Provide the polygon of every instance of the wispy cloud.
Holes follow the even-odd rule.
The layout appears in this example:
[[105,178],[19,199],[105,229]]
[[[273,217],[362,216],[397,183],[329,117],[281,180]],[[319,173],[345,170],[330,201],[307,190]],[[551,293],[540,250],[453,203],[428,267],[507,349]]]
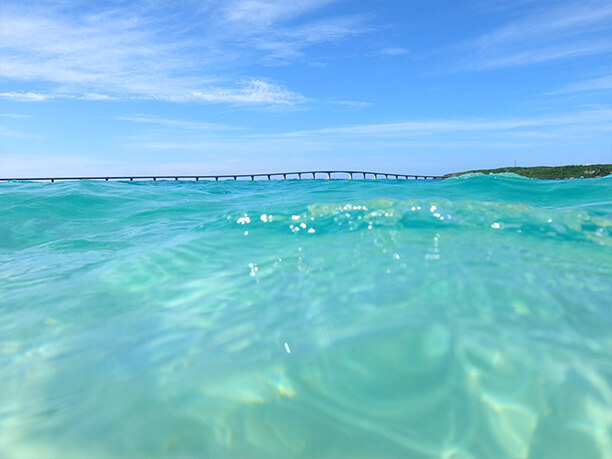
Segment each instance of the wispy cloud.
[[4,99],[9,100],[20,102],[39,102],[55,98],[55,96],[50,94],[46,94],[34,92],[17,92],[14,91],[10,92],[4,92],[0,93],[0,99]]
[[321,129],[293,131],[281,135],[286,137],[337,136],[363,137],[420,136],[438,135],[443,133],[516,131],[547,128],[565,128],[569,126],[589,127],[608,131],[612,133],[612,108],[602,108],[573,113],[557,115],[548,117],[536,117],[509,119],[466,119],[444,120],[420,120],[391,123],[365,124],[350,126],[331,127]]
[[30,134],[28,134],[11,130],[5,129],[4,127],[0,126],[0,137],[14,137],[19,138],[30,137],[34,137]]
[[281,63],[303,57],[305,48],[322,43],[339,41],[351,36],[355,36],[370,30],[365,24],[365,18],[361,16],[354,16],[329,19],[324,19],[275,31],[275,32],[256,35],[249,42],[249,46],[254,46],[264,53],[263,62],[272,64]]
[[81,156],[55,156],[52,158],[46,155],[36,154],[12,154],[8,152],[4,152],[0,158],[0,177],[41,177],[65,175],[85,176],[98,174],[106,175],[112,165],[109,161]]
[[372,103],[368,102],[361,101],[343,100],[339,100],[335,101],[332,101],[331,104],[335,104],[346,108],[347,109],[352,110],[356,110],[371,106],[372,106]]
[[92,92],[90,93],[86,93],[79,96],[79,99],[83,100],[96,101],[105,101],[116,100],[116,98],[108,95],[107,94],[103,94]]
[[563,87],[558,90],[550,93],[553,94],[560,94],[580,92],[591,91],[612,90],[612,75],[589,79],[582,81],[571,83]]
[[[297,131],[280,131],[254,135],[249,129],[227,131],[201,123],[142,115],[124,116],[120,120],[164,129],[144,129],[139,133],[130,133],[115,147],[121,154],[113,159],[85,158],[61,159],[40,157],[4,152],[0,159],[0,175],[20,176],[41,174],[46,175],[124,175],[130,173],[243,173],[268,172],[273,169],[377,168],[384,163],[392,170],[420,173],[438,173],[460,168],[475,168],[488,160],[495,164],[518,157],[524,164],[536,162],[555,164],[572,161],[578,150],[582,162],[605,161],[609,155],[612,130],[612,106],[582,111],[518,118],[491,118],[413,119],[392,123],[358,124]],[[472,159],[469,166],[461,158],[468,150],[482,159]],[[596,145],[583,155],[584,138]]]
[[556,2],[549,3],[547,7],[529,8],[530,13],[512,22],[506,24],[463,45],[467,51],[466,60],[462,66],[463,69],[477,70],[518,66],[596,54],[612,53],[612,6],[608,1],[592,0],[587,2],[561,4]]
[[[30,135],[7,128],[4,121],[0,126],[0,137],[26,137],[30,136]],[[0,117],[6,120],[7,124],[12,124],[20,120],[26,119],[31,117],[29,115],[9,113],[0,113]]]
[[591,138],[608,138],[612,133],[612,107],[603,107],[596,109],[546,116],[505,119],[500,118],[427,120],[409,120],[393,123],[361,124],[306,130],[253,134],[246,130],[229,136],[222,134],[200,135],[195,130],[191,136],[184,133],[154,133],[130,138],[126,145],[130,148],[160,152],[187,151],[196,152],[208,151],[218,155],[228,153],[245,155],[254,154],[287,156],[287,152],[300,153],[347,151],[384,151],[391,149],[422,147],[436,147],[451,151],[461,147],[488,148],[533,147],[537,145],[557,145],[560,140],[570,143],[587,135]]
[[212,88],[205,91],[194,91],[186,97],[191,100],[218,103],[226,102],[229,103],[255,103],[285,105],[291,105],[305,101],[307,99],[300,94],[288,90],[277,85],[268,83],[260,80],[252,80],[245,82],[240,88]]
[[0,93],[0,98],[17,102],[41,102],[53,99],[76,99],[94,101],[107,101],[120,99],[152,99],[170,102],[196,102],[244,104],[281,105],[292,105],[301,103],[307,100],[304,96],[277,85],[260,80],[250,80],[242,82],[238,87],[229,88],[211,87],[199,90],[190,90],[152,94],[128,94],[109,96],[111,95],[89,92],[84,94],[63,92],[53,93],[21,92],[6,92]]
[[477,43],[482,47],[491,47],[506,43],[516,43],[548,35],[555,39],[572,37],[599,30],[611,29],[608,21],[612,20],[612,6],[609,2],[601,1],[586,1],[562,6],[553,2],[549,9],[523,18],[499,28],[479,38]]
[[380,55],[393,56],[398,56],[408,54],[409,51],[407,49],[400,47],[387,47],[389,48],[384,48],[380,50],[376,53]]
[[23,114],[5,113],[0,113],[0,117],[16,119],[23,119],[28,118],[31,116]]
[[335,16],[312,19],[308,14],[329,4],[332,0],[307,0],[299,2],[288,2],[275,0],[238,0],[223,2],[208,0],[197,6],[186,2],[165,5],[149,2],[137,2],[130,5],[98,11],[84,9],[69,2],[38,2],[36,6],[14,3],[3,5],[0,33],[0,76],[12,81],[47,84],[46,95],[41,92],[4,93],[3,97],[21,101],[40,101],[55,97],[72,97],[88,100],[101,100],[141,98],[180,102],[193,101],[197,102],[278,105],[290,105],[304,102],[305,96],[262,78],[234,78],[245,68],[257,62],[277,63],[301,57],[303,49],[316,44],[336,41],[365,31],[365,18],[353,16]]
[[236,23],[248,29],[252,29],[254,27],[265,28],[274,23],[291,20],[324,6],[331,4],[334,0],[309,0],[297,2],[288,2],[284,0],[229,0],[220,4],[219,11],[224,21],[230,23]]
[[134,11],[118,12],[85,16],[74,18],[73,13],[40,6],[33,15],[29,8],[21,7],[5,8],[0,31],[0,54],[3,64],[0,68],[1,75],[10,80],[48,83],[49,87],[63,93],[87,95],[93,93],[154,97],[187,89],[189,83],[183,78],[177,78],[176,73],[182,65],[171,55],[178,50],[175,46],[164,42],[137,18]]
[[579,57],[596,54],[608,53],[612,52],[612,42],[604,40],[597,42],[587,42],[563,44],[537,49],[527,50],[505,54],[497,57],[488,57],[479,62],[475,67],[479,70],[495,68],[512,67],[533,64],[567,58]]
[[200,122],[172,119],[168,119],[139,115],[135,116],[118,116],[114,118],[117,120],[143,124],[147,124],[189,130],[203,131],[234,130],[239,130],[243,128],[215,123]]
[[265,63],[277,64],[302,57],[304,49],[317,44],[336,41],[371,31],[372,27],[368,23],[369,18],[362,15],[336,15],[312,18],[312,13],[337,2],[337,0],[306,0],[295,2],[280,0],[231,0],[221,3],[217,9],[213,8],[210,15],[215,23],[221,24],[221,31],[216,31],[213,41],[222,40],[225,44],[230,43],[243,52],[251,53],[255,49],[258,53],[258,59]]

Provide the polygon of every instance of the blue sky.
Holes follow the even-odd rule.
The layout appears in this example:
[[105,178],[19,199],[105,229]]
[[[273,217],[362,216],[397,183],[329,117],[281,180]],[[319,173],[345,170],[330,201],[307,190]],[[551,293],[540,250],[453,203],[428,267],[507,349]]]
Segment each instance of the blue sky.
[[0,176],[64,175],[249,173],[304,169],[363,169],[405,173],[434,174],[477,168],[526,165],[612,162],[612,3],[608,1],[485,0],[463,1],[236,0],[134,1],[2,0],[0,7]]

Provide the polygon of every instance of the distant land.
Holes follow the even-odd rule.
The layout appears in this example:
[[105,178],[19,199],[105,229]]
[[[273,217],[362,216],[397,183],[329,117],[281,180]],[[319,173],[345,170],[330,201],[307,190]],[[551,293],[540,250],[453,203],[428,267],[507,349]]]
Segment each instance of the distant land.
[[522,167],[510,167],[491,169],[473,170],[462,172],[446,174],[443,178],[458,176],[470,173],[476,173],[491,174],[508,172],[531,178],[546,179],[594,178],[602,177],[612,173],[612,164],[591,164],[587,165],[546,166]]

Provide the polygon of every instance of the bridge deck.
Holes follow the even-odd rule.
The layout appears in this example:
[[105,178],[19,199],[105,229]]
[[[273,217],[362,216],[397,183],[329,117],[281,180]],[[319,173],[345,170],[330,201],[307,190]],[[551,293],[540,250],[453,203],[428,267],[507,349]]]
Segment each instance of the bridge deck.
[[53,182],[57,181],[76,180],[102,180],[106,181],[113,180],[154,180],[214,180],[214,181],[231,179],[236,180],[245,178],[252,180],[263,177],[268,180],[277,179],[301,179],[305,178],[320,179],[344,178],[337,175],[342,174],[349,179],[364,179],[368,178],[377,179],[381,178],[398,180],[403,179],[443,179],[443,176],[419,175],[388,173],[365,171],[335,170],[325,171],[318,170],[316,171],[280,172],[270,173],[244,174],[200,175],[137,175],[115,176],[94,176],[72,177],[26,177],[0,178],[0,181],[49,181]]

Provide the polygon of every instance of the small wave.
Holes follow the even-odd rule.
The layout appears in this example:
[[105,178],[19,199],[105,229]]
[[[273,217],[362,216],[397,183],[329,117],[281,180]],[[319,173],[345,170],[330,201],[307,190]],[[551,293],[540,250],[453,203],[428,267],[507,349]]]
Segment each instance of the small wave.
[[249,212],[236,215],[231,219],[250,228],[256,229],[271,226],[277,230],[305,234],[326,232],[363,231],[380,229],[415,230],[425,227],[466,231],[478,230],[511,232],[525,236],[534,236],[546,238],[581,239],[605,245],[612,245],[612,220],[597,208],[606,208],[609,202],[587,204],[559,209],[533,207],[527,204],[472,201],[455,202],[445,199],[418,199],[396,200],[388,198],[379,198],[373,200],[340,204],[310,204],[307,211],[289,214],[276,212],[268,217],[265,212]]
[[449,177],[445,180],[462,180],[478,178],[485,177],[494,178],[492,179],[501,178],[513,179],[526,180],[533,180],[528,177],[523,176],[515,173],[510,172],[492,173],[487,174],[479,172],[472,172],[454,176]]

